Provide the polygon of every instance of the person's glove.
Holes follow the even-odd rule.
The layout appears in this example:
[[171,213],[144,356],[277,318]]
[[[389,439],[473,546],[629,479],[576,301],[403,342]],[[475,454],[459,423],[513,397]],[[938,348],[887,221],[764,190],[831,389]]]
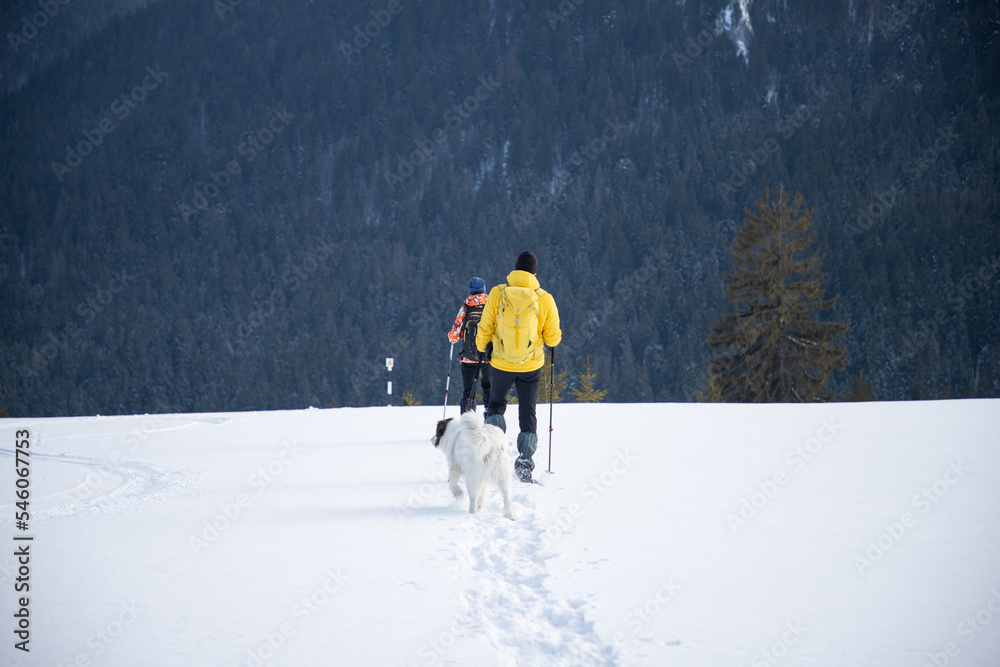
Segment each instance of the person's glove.
[[493,344],[491,341],[487,346],[484,355],[484,360],[490,363],[493,349]]

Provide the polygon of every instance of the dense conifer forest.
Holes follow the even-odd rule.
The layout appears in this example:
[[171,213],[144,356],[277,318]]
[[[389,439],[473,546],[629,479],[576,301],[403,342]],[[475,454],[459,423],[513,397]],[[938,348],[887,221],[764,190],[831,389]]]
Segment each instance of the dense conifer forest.
[[393,386],[428,405],[443,399],[449,346],[445,337],[474,274],[491,286],[504,280],[518,252],[530,248],[539,258],[538,278],[559,304],[564,339],[556,358],[574,390],[587,368],[607,401],[692,401],[704,393],[713,352],[706,340],[728,306],[725,287],[736,228],[767,189],[801,194],[809,210],[827,298],[838,297],[826,319],[852,323],[838,343],[847,350],[846,369],[832,373],[828,387],[839,398],[1000,397],[1000,5],[993,1],[867,0],[804,2],[773,0],[600,3],[583,0],[540,2],[169,0],[145,4],[108,2],[61,6],[25,45],[16,38],[45,3],[14,3],[0,15],[4,32],[0,203],[0,408],[14,416],[271,409],[385,404],[385,357],[394,357]]

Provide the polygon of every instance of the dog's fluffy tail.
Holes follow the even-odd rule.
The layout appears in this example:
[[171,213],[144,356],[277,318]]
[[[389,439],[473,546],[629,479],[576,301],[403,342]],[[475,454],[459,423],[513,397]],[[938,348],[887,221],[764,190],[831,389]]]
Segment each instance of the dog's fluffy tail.
[[464,435],[466,442],[469,444],[472,456],[485,464],[492,453],[492,449],[475,412],[469,411],[462,414],[458,424]]

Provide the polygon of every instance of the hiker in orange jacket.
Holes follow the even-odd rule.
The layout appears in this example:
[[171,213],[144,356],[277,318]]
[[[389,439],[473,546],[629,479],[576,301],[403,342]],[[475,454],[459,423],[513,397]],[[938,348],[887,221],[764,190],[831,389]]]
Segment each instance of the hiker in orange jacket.
[[475,396],[471,395],[476,371],[481,367],[479,383],[482,389],[483,401],[484,406],[488,404],[491,386],[489,365],[481,359],[476,348],[476,339],[482,311],[487,301],[485,290],[485,281],[479,277],[473,277],[468,282],[469,295],[460,307],[453,326],[447,336],[449,341],[454,344],[463,341],[459,356],[463,382],[463,393],[460,405],[460,413],[475,410]]

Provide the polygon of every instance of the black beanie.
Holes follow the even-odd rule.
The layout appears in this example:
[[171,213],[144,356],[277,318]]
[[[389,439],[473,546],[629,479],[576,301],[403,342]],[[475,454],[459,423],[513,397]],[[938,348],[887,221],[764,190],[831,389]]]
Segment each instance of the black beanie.
[[529,251],[525,251],[518,255],[515,265],[515,270],[520,270],[528,272],[535,275],[537,271],[537,259],[535,255]]

